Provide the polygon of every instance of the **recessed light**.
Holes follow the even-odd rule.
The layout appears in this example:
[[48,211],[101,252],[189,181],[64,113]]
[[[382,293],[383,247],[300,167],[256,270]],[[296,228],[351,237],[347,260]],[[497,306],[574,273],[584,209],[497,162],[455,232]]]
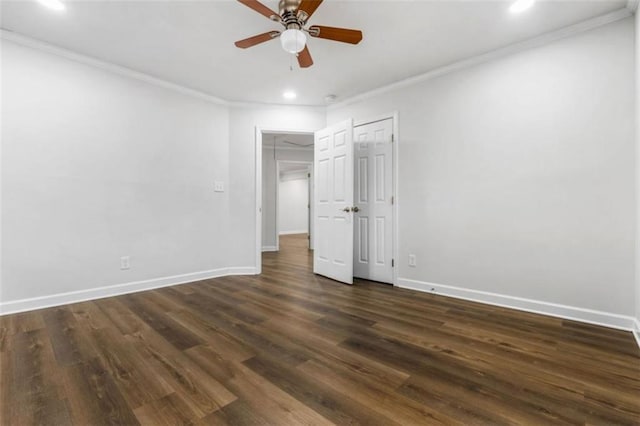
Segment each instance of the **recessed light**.
[[57,11],[62,11],[66,9],[66,7],[62,1],[58,0],[37,0],[40,4],[50,9]]
[[510,7],[510,9],[509,9],[511,13],[520,13],[532,7],[535,2],[535,0],[516,0]]
[[290,100],[296,99],[297,95],[294,91],[289,91],[291,90],[283,92],[283,96],[284,98]]

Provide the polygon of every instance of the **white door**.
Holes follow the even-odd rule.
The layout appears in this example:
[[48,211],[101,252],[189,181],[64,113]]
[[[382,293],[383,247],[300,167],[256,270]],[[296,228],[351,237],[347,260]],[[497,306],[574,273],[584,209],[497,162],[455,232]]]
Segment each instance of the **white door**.
[[393,283],[393,266],[392,262],[393,248],[393,200],[392,145],[393,119],[387,119],[354,128],[355,164],[355,205],[358,209],[354,216],[355,225],[354,240],[354,277],[387,283]]
[[350,120],[322,130],[315,133],[314,182],[315,187],[314,198],[314,250],[314,273],[322,275],[349,284],[353,283],[353,201],[354,178],[353,137],[352,121]]

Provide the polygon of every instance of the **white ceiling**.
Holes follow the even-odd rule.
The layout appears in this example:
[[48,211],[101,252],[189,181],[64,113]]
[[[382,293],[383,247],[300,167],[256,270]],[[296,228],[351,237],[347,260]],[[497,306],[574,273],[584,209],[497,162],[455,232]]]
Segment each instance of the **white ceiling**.
[[263,146],[272,147],[275,145],[276,149],[304,149],[313,150],[314,142],[314,135],[294,134],[263,134]]
[[283,162],[279,162],[280,168],[280,176],[288,174],[304,172],[309,170],[309,164],[302,163],[288,162]]
[[[309,23],[314,24],[362,29],[365,39],[357,46],[312,38],[308,44],[316,65],[308,69],[299,69],[294,58],[283,51],[276,40],[245,50],[235,48],[233,41],[281,27],[234,0],[166,1],[67,1],[67,10],[62,13],[51,12],[33,0],[13,1],[1,0],[1,22],[2,28],[83,54],[107,61],[230,101],[322,105],[327,94],[337,94],[339,100],[401,80],[459,60],[483,53],[625,7],[626,0],[548,1],[540,0],[531,10],[515,16],[507,12],[510,2],[477,0],[403,1],[325,0]],[[282,94],[286,88],[299,92],[296,101],[283,101]],[[264,0],[267,6],[277,10],[277,0]]]

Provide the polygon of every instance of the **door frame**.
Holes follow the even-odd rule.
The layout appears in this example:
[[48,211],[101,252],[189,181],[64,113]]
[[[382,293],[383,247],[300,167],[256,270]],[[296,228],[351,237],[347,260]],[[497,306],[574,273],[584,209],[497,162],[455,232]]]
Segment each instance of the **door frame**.
[[[276,220],[276,224],[275,228],[276,232],[276,251],[279,251],[279,232],[280,228],[279,223],[279,218],[280,190],[280,167],[281,163],[298,164],[303,164],[309,166],[312,171],[313,169],[313,161],[293,160],[276,160],[276,174],[277,178],[276,185],[276,202],[275,206],[276,214],[275,216]],[[309,218],[308,228],[308,232],[311,237],[312,234],[311,230],[312,228],[312,218]],[[308,214],[312,210],[310,204],[311,204],[312,194],[308,194],[308,205],[310,206],[308,209]]]
[[315,135],[315,129],[293,129],[271,128],[256,126],[254,136],[255,134],[254,157],[255,161],[254,165],[255,171],[255,194],[256,196],[254,201],[255,223],[255,274],[258,275],[262,273],[262,193],[262,187],[263,183],[262,178],[263,142],[263,134],[292,134]]
[[392,208],[392,231],[393,235],[392,242],[392,250],[394,262],[393,273],[393,286],[398,286],[399,266],[400,264],[399,257],[399,187],[398,183],[399,169],[399,143],[400,138],[399,134],[398,115],[398,110],[394,112],[373,116],[363,120],[354,120],[353,127],[356,127],[389,119],[392,119],[393,138],[392,145],[392,165],[393,169],[392,176],[393,181],[392,183],[394,202]]

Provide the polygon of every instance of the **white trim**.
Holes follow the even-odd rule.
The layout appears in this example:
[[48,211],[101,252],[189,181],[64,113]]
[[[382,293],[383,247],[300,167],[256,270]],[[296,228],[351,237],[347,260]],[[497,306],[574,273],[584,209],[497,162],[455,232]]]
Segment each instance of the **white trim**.
[[262,133],[261,129],[256,125],[255,132],[255,191],[256,197],[254,206],[255,208],[256,219],[255,228],[256,232],[255,237],[255,268],[256,274],[262,274],[262,253],[261,249],[262,243],[262,219],[263,215],[262,196],[263,183],[262,174],[262,165],[263,161],[262,156],[263,152]]
[[394,194],[393,215],[393,257],[394,261],[393,276],[393,285],[397,287],[398,281],[400,264],[399,259],[399,223],[400,206],[399,183],[399,152],[400,146],[399,142],[400,138],[399,133],[399,114],[397,110],[392,114],[393,120],[393,133],[394,137],[392,150],[393,156],[393,190]]
[[280,234],[279,225],[279,215],[280,211],[279,207],[280,201],[280,163],[277,159],[277,151],[274,151],[274,159],[276,163],[276,173],[275,180],[276,178],[275,187],[275,204],[274,208],[275,212],[275,226],[276,248],[278,252],[280,249],[280,242],[279,238]]
[[278,250],[276,246],[263,246],[262,248],[262,252],[277,252]]
[[628,0],[626,8],[633,13],[636,13],[640,2],[640,0]]
[[336,103],[327,106],[327,110],[332,110],[344,107],[351,104],[369,99],[391,91],[397,90],[480,64],[537,47],[590,30],[594,29],[619,20],[624,19],[632,15],[632,11],[626,7],[612,12],[526,40],[516,43],[482,54],[470,57],[445,66],[433,69],[425,73],[402,80],[365,92],[356,95]]
[[632,332],[636,341],[636,342],[640,348],[640,320],[638,319],[634,319],[634,322]]
[[629,331],[633,330],[635,319],[629,316],[564,305],[529,299],[493,293],[451,286],[400,278],[398,286],[404,288],[461,299],[534,313],[618,329]]
[[285,231],[279,232],[280,237],[281,236],[286,235],[292,235],[303,234],[307,235],[309,231],[305,230],[295,230],[293,231]]
[[166,277],[114,285],[45,296],[0,303],[0,315],[5,315],[75,303],[99,299],[182,284],[191,283],[202,280],[233,275],[251,275],[255,273],[255,267],[230,267]]

